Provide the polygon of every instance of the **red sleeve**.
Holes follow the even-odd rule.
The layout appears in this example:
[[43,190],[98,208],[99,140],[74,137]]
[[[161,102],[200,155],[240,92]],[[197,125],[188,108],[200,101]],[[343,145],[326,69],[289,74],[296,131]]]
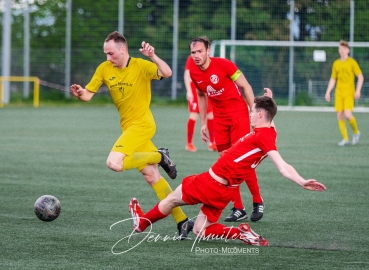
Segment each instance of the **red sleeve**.
[[189,56],[186,61],[185,69],[188,70],[189,70],[195,66],[196,66],[191,56]]
[[274,128],[269,128],[271,129],[267,129],[266,128],[267,132],[260,132],[259,136],[262,138],[258,138],[258,147],[263,151],[261,152],[266,153],[273,150],[277,150],[276,143],[276,136],[277,136],[276,132]]
[[223,62],[222,65],[226,71],[228,76],[231,78],[239,69],[238,68],[233,62],[227,59],[222,59]]

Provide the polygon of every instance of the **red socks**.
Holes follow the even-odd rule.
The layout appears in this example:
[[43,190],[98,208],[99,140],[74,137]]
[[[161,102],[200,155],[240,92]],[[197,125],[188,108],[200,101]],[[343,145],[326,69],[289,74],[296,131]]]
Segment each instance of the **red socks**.
[[210,143],[215,143],[215,139],[214,124],[214,119],[207,119],[207,126],[209,134],[209,137]]
[[145,214],[140,220],[139,228],[143,231],[149,226],[153,223],[157,221],[166,217],[167,216],[160,212],[159,207],[158,208],[159,203],[157,203],[154,207]]
[[263,201],[261,196],[257,178],[256,173],[257,172],[253,171],[253,174],[248,176],[246,180],[245,181],[253,198],[252,199],[253,203],[262,203],[262,201]]
[[237,193],[236,191],[233,198],[232,197],[233,207],[239,209],[244,210],[244,208],[240,192],[240,186]]
[[192,119],[188,119],[187,126],[187,142],[188,144],[192,143],[194,132],[196,121]]

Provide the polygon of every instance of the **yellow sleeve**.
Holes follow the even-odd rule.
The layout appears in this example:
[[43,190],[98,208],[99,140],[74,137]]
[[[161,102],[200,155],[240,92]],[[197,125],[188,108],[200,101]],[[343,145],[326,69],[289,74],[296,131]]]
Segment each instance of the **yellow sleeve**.
[[100,87],[103,82],[103,70],[105,65],[105,61],[104,63],[100,64],[96,70],[90,81],[86,86],[85,88],[90,91],[96,93]]
[[352,59],[353,61],[352,60],[353,64],[353,71],[356,77],[357,76],[359,75],[362,74],[362,72],[359,65],[358,64],[356,60]]

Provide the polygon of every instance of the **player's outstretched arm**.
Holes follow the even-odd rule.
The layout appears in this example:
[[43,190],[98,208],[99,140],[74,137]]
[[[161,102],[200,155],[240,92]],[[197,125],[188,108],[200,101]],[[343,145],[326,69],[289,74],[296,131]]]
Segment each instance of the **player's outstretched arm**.
[[308,190],[321,191],[327,190],[326,189],[326,187],[322,184],[313,179],[306,180],[300,176],[294,168],[290,165],[286,163],[280,155],[278,151],[273,150],[268,152],[269,157],[278,169],[281,174],[286,178],[294,182],[299,185]]
[[139,50],[142,54],[148,57],[152,60],[153,64],[154,62],[158,68],[158,75],[165,78],[172,76],[172,71],[170,67],[165,61],[158,57],[155,53],[155,48],[148,43],[142,40],[141,47]]
[[91,92],[86,89],[85,89],[79,85],[75,84],[74,84],[70,86],[70,90],[72,94],[78,98],[80,100],[86,102],[90,100],[92,100],[91,99],[95,93]]

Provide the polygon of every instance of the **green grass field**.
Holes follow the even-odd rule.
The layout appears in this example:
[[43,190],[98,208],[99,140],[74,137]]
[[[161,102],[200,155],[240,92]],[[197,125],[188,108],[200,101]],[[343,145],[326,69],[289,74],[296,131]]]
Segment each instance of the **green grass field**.
[[[89,106],[74,106],[27,108],[0,108],[0,215],[1,237],[0,269],[249,269],[360,269],[369,268],[368,227],[369,134],[368,113],[355,114],[363,137],[358,145],[340,148],[336,144],[340,139],[334,113],[300,112],[279,112],[275,119],[279,136],[278,147],[285,160],[296,168],[303,177],[316,179],[327,186],[327,191],[322,193],[307,191],[282,177],[269,160],[264,161],[257,169],[262,195],[266,206],[264,217],[259,222],[251,223],[253,229],[268,239],[270,246],[254,249],[239,242],[219,240],[196,242],[192,233],[192,240],[178,241],[171,240],[177,232],[174,220],[170,217],[154,224],[151,233],[129,236],[132,232],[131,220],[117,223],[130,217],[127,204],[132,197],[138,197],[145,212],[157,202],[156,195],[136,170],[119,173],[112,172],[105,166],[105,160],[120,131],[118,115],[113,106]],[[157,132],[153,142],[159,147],[164,146],[169,148],[173,159],[177,164],[178,176],[176,180],[167,180],[174,189],[184,176],[205,171],[218,158],[216,153],[207,151],[205,145],[201,145],[197,126],[195,143],[199,150],[195,153],[184,152],[187,109],[155,107],[153,111],[157,124]],[[33,211],[33,205],[37,198],[45,194],[52,194],[60,200],[62,208],[59,218],[49,223],[38,220]],[[241,189],[246,209],[250,216],[252,209],[252,202],[247,188],[244,184]],[[200,206],[184,206],[184,210],[189,217],[196,217]],[[230,213],[231,204],[223,214],[222,220]]]

